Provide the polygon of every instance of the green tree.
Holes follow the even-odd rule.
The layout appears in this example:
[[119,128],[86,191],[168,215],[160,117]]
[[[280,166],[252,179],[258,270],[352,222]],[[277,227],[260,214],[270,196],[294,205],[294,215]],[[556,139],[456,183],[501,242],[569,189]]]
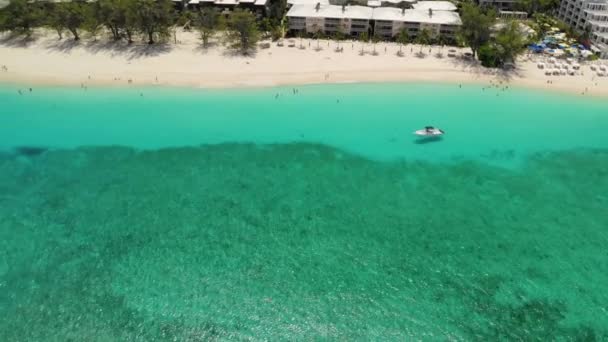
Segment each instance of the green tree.
[[79,2],[63,2],[54,4],[53,10],[51,11],[51,15],[56,16],[56,20],[60,21],[64,24],[66,29],[71,32],[73,36],[75,41],[81,40],[80,39],[79,31],[83,26],[86,18],[84,4]]
[[423,45],[428,45],[431,39],[431,35],[428,29],[425,28],[420,31],[419,32],[416,37],[416,43],[420,45],[420,52],[422,52],[422,49]]
[[516,8],[525,11],[529,14],[538,13],[550,13],[559,6],[560,0],[516,0]]
[[84,8],[84,12],[85,18],[83,25],[84,29],[90,33],[94,38],[95,42],[97,40],[97,36],[102,28],[103,26],[102,13],[100,9],[100,4],[97,2],[93,2]]
[[56,31],[58,35],[58,39],[61,40],[63,37],[63,33],[66,29],[64,20],[58,15],[57,11],[52,11],[51,13],[46,16],[45,22],[45,26],[47,26],[52,29]]
[[206,8],[201,11],[197,13],[195,20],[195,26],[198,31],[203,44],[203,47],[207,47],[209,40],[221,26],[221,19],[219,11],[215,8]]
[[126,36],[128,43],[133,43],[133,37],[138,27],[137,0],[97,0],[99,16],[103,24],[111,33],[114,40],[119,40]]
[[461,15],[462,25],[459,33],[462,39],[471,49],[474,57],[476,56],[480,47],[488,42],[490,38],[491,28],[495,21],[496,16],[494,11],[490,10],[485,14],[477,5],[466,3],[462,5]]
[[369,34],[366,32],[364,32],[359,35],[359,40],[362,44],[361,45],[361,49],[360,54],[364,54],[365,51],[364,50],[365,45],[369,40]]
[[518,54],[525,50],[526,41],[524,38],[518,22],[514,21],[510,21],[502,28],[498,31],[495,37],[494,46],[499,65],[503,65],[508,62],[513,62]]
[[37,3],[31,2],[27,0],[11,0],[7,6],[3,9],[4,17],[4,27],[5,29],[17,34],[22,34],[30,38],[33,29],[42,23],[42,14]]
[[259,31],[264,34],[266,34],[273,31],[273,24],[270,18],[269,17],[265,17],[261,19],[258,24]]
[[136,34],[140,27],[140,17],[137,10],[138,8],[138,4],[137,0],[120,0],[120,8],[122,17],[119,28],[122,35],[123,31],[127,39],[128,44],[132,44],[134,35]]
[[585,25],[583,30],[579,38],[579,41],[583,44],[587,46],[591,45],[590,44],[590,40],[592,31],[592,28],[590,24],[586,24],[588,25]]
[[402,49],[404,45],[408,44],[410,42],[410,38],[408,32],[406,28],[402,28],[404,29],[401,29],[397,36],[397,41],[400,45],[400,49],[399,52],[402,53]]
[[227,29],[226,40],[230,47],[239,51],[246,56],[250,51],[254,49],[259,39],[259,32],[256,23],[255,15],[248,11],[239,9],[235,9],[230,15],[227,22]]
[[286,12],[287,0],[270,0],[269,9],[269,17],[273,26],[279,26],[283,21],[284,16]]
[[493,45],[486,43],[479,48],[478,53],[478,57],[481,63],[484,67],[494,68],[499,66],[499,58],[497,54],[497,51]]
[[6,26],[7,19],[6,14],[4,10],[0,9],[0,32],[3,32],[8,30],[7,25]]
[[343,29],[340,27],[333,33],[332,37],[336,42],[337,46],[336,51],[341,51],[340,49],[340,45],[342,39],[343,40],[345,36],[343,32],[341,30]]
[[148,44],[155,44],[154,36],[157,35],[161,37],[165,37],[169,35],[169,28],[173,21],[173,5],[170,0],[136,0],[136,10],[135,8],[137,28],[148,37]]
[[381,41],[382,39],[382,38],[379,34],[375,33],[374,33],[371,38],[373,46],[373,50],[372,54],[375,55],[377,55],[378,54],[376,50],[377,43]]
[[324,36],[323,32],[322,30],[317,28],[314,33],[312,37],[316,40],[317,44],[316,50],[319,51],[321,50],[320,45],[320,38],[321,40]]
[[299,38],[300,42],[300,49],[304,49],[303,40],[303,39],[306,35],[306,33],[302,30],[297,33],[297,37]]

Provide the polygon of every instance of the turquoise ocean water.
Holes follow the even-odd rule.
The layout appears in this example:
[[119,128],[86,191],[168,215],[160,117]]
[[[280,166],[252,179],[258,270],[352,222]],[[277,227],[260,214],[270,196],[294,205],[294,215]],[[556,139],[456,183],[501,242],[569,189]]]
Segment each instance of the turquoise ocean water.
[[[453,340],[600,341],[608,338],[608,100],[524,90],[425,84],[346,84],[264,89],[210,90],[171,88],[33,88],[0,86],[0,316],[0,341],[389,340]],[[411,131],[433,124],[447,132],[443,140],[416,140]]]

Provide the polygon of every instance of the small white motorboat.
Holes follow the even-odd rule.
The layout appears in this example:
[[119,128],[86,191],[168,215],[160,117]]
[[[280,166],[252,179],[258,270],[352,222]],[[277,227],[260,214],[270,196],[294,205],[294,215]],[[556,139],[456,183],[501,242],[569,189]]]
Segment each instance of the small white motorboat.
[[432,126],[426,126],[424,129],[418,130],[414,132],[415,135],[422,136],[440,136],[444,134],[444,131],[438,128],[436,128]]

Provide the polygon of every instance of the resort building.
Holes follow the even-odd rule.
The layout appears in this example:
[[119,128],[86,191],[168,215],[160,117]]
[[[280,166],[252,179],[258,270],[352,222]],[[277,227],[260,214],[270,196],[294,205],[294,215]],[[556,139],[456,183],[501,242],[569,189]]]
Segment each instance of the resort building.
[[292,5],[287,14],[289,22],[289,30],[295,33],[300,32],[311,33],[322,32],[325,34],[332,34],[339,31],[345,34],[357,36],[365,32],[369,32],[373,12],[372,8],[364,6],[339,6],[318,4],[311,6],[310,4]]
[[432,38],[440,38],[453,39],[461,22],[455,6],[451,2],[443,1],[422,1],[416,3],[412,2],[412,8],[381,7],[357,6],[338,6],[318,3],[314,5],[310,4],[294,4],[286,14],[289,21],[289,30],[293,33],[312,33],[321,32],[330,35],[338,31],[348,35],[358,36],[363,33],[375,34],[385,38],[392,38],[398,35],[401,30],[406,29],[410,38],[415,38],[422,29],[428,30]]
[[447,1],[420,1],[413,3],[412,7],[417,10],[424,10],[429,11],[427,10],[438,11],[456,11],[457,7],[451,2]]
[[402,9],[391,7],[382,7],[374,9],[373,14],[375,33],[385,38],[391,38],[397,36],[401,30],[407,30],[408,36],[412,38],[416,37],[420,31],[426,29],[430,34],[431,38],[437,38],[442,37],[448,39],[454,39],[461,22],[459,15],[454,11],[433,10],[408,9]]
[[592,50],[604,58],[608,58],[608,0],[562,0],[557,14],[558,18],[570,25],[575,29],[580,32],[584,31],[587,27],[591,30],[590,39],[593,45]]
[[516,0],[479,0],[479,5],[482,6],[493,7],[497,9],[498,10],[505,10],[510,11],[514,9],[515,8],[518,1]]

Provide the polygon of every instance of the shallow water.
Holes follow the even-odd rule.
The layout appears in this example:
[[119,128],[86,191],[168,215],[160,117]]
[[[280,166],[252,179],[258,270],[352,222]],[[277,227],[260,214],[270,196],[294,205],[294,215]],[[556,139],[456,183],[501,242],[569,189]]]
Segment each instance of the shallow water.
[[[0,339],[8,341],[41,340],[300,340],[321,339],[360,340],[608,340],[608,214],[608,109],[603,101],[511,90],[488,96],[477,88],[422,85],[347,85],[304,87],[297,96],[284,89],[221,91],[144,89],[144,101],[136,90],[37,89],[20,97],[12,88],[1,88],[0,100],[8,105],[1,115],[0,141],[6,152],[0,155]],[[431,122],[448,132],[442,141],[418,145],[409,132]],[[494,135],[481,129],[492,123]]]

